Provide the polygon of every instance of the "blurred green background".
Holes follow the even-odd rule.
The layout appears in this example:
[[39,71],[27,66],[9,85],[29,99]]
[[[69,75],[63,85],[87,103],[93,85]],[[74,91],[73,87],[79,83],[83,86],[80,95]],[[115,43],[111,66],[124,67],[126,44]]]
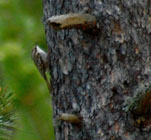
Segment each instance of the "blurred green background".
[[43,11],[42,6],[42,0],[38,0],[34,1],[28,0],[23,1],[21,0],[0,0],[0,82],[7,86],[12,90],[15,97],[13,104],[16,111],[17,117],[15,129],[15,135],[10,139],[19,140],[45,140],[54,139],[54,135],[53,130],[52,121],[51,98],[44,80],[40,75],[33,63],[31,59],[31,51],[33,47],[37,42],[45,50],[47,50],[46,40],[45,36],[44,29],[42,22]]

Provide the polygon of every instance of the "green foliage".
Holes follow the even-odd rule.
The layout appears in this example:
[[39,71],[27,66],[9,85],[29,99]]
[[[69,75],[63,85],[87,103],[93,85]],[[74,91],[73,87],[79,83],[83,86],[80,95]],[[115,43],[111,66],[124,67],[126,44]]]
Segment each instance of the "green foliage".
[[13,102],[14,96],[13,92],[8,91],[8,88],[0,86],[0,139],[3,140],[11,140],[15,130],[15,126],[16,114],[15,107],[13,106]]
[[44,34],[44,28],[41,21],[42,17],[42,0],[32,1],[28,0],[24,1],[16,0],[10,1],[12,0],[0,0],[0,61],[0,81],[3,79],[14,91],[16,97],[14,103],[18,116],[16,124],[16,129],[15,133],[14,140],[48,140],[54,138],[53,134],[52,119],[52,115],[50,99],[50,95],[48,91],[47,86],[34,65],[31,59],[31,51],[34,45],[37,43],[41,46],[46,46],[46,42]]

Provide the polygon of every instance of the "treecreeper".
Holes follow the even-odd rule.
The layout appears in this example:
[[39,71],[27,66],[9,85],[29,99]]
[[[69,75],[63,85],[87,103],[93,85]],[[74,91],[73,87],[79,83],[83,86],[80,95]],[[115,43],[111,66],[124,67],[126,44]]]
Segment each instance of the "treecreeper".
[[48,64],[47,53],[41,49],[37,44],[32,50],[32,59],[34,62],[34,63],[41,75],[44,79],[46,82],[47,86],[49,90],[50,92],[51,90],[51,84],[47,77],[47,72],[49,71],[48,66]]

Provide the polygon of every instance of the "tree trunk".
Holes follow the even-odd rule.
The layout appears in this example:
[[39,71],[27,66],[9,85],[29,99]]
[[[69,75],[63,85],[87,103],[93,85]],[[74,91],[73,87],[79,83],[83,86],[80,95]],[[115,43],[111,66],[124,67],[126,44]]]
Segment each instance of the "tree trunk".
[[[56,140],[128,140],[133,140],[137,139],[142,140],[150,140],[151,138],[150,128],[151,124],[150,116],[151,112],[150,106],[146,107],[151,101],[150,96],[140,101],[137,100],[139,95],[141,95],[141,99],[150,86],[151,82],[151,29],[151,4],[150,0],[142,1],[144,0],[85,0],[43,0],[44,18],[43,18],[46,34],[48,49],[49,68],[51,73],[53,112]],[[79,13],[79,12],[91,14],[96,17],[97,22],[95,31],[91,30],[84,31],[77,29],[56,30],[49,26],[47,22],[47,19],[53,16],[72,13]],[[66,121],[58,121],[58,117],[63,113],[65,113],[77,115],[82,122],[78,124]]]

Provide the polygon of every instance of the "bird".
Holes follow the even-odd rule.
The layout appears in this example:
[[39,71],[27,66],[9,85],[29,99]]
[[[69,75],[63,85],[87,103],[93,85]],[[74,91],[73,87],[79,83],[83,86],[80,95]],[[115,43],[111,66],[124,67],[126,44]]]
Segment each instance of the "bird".
[[43,50],[37,45],[35,45],[35,46],[32,50],[32,55],[31,53],[32,59],[34,63],[41,75],[44,79],[46,82],[47,86],[50,92],[51,90],[51,85],[47,77],[47,74],[45,73],[49,72],[49,68],[48,64],[47,53]]

